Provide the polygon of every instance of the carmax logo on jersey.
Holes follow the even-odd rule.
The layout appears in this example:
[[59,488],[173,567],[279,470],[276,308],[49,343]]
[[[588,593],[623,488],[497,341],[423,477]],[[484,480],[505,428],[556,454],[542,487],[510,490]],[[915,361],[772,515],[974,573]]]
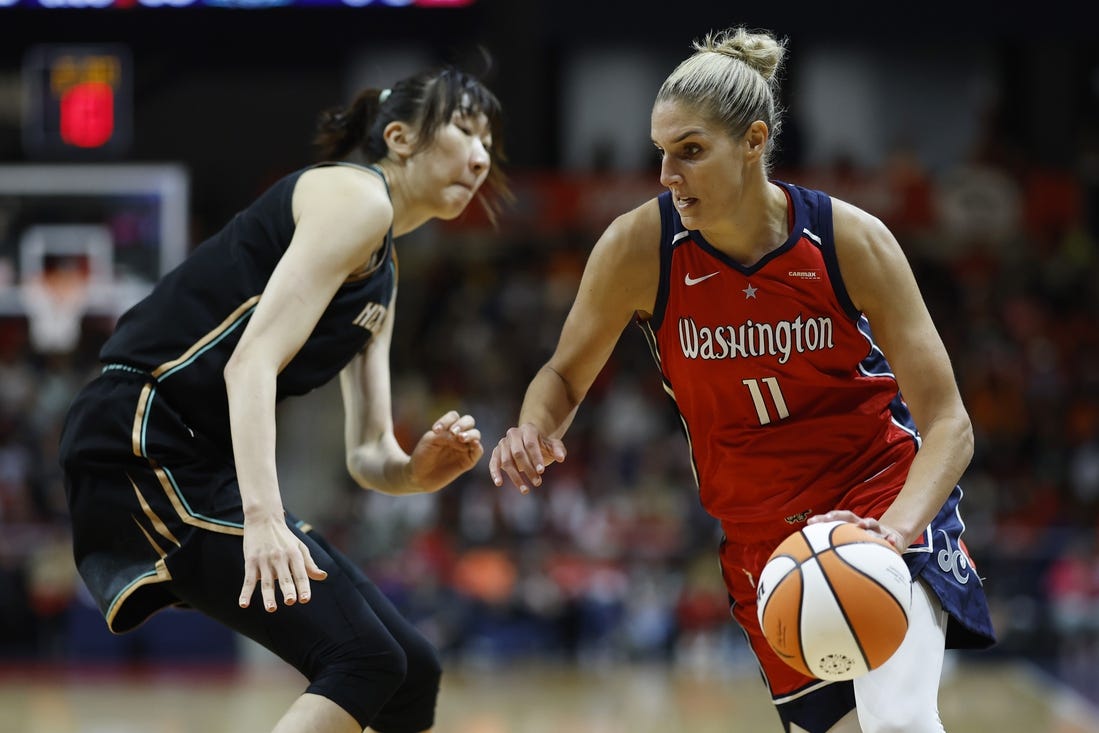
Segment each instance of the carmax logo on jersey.
[[819,280],[822,278],[818,270],[792,270],[788,272],[788,277],[806,280]]
[[683,355],[689,359],[713,360],[767,356],[777,356],[779,364],[785,364],[793,353],[803,353],[834,348],[832,318],[820,317],[804,319],[800,315],[793,321],[784,320],[773,324],[748,321],[738,325],[698,326],[692,317],[680,317],[678,324],[678,332]]

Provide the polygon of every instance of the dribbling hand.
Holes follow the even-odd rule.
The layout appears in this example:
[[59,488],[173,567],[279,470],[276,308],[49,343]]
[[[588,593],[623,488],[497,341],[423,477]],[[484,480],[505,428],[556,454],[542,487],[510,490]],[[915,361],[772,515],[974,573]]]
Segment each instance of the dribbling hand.
[[546,466],[554,462],[563,462],[567,454],[564,444],[561,440],[542,436],[537,427],[528,422],[520,426],[510,428],[494,449],[490,459],[490,475],[495,485],[499,487],[503,485],[503,476],[506,475],[523,494],[528,494],[531,485],[538,487],[542,482],[541,478]]
[[822,515],[816,515],[809,518],[806,524],[812,524],[821,522],[840,521],[853,523],[888,542],[898,553],[902,553],[908,546],[900,532],[890,526],[880,523],[876,518],[864,518],[846,510],[834,510]]

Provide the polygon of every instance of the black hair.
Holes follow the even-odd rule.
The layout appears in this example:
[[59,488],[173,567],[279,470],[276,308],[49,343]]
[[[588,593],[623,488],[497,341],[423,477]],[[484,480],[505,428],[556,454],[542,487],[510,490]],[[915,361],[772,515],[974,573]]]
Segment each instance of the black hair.
[[494,196],[477,195],[490,217],[495,222],[499,200],[510,200],[511,196],[506,177],[498,164],[506,160],[503,149],[503,112],[499,100],[479,79],[452,66],[445,66],[435,70],[425,71],[399,81],[390,89],[369,88],[362,91],[346,106],[331,108],[322,112],[313,142],[323,160],[343,160],[353,156],[368,164],[377,162],[386,156],[388,148],[383,136],[386,126],[393,121],[406,122],[417,130],[417,146],[428,145],[440,127],[448,123],[455,112],[472,115],[484,114],[488,121],[492,142],[489,152],[492,161],[487,182]]

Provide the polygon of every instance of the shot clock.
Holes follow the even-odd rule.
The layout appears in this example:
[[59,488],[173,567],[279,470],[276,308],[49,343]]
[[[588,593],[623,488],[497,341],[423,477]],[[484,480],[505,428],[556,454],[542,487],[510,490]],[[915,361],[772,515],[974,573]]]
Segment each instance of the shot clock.
[[121,45],[46,45],[33,46],[25,56],[23,69],[26,100],[23,134],[26,151],[32,157],[71,159],[100,159],[114,157],[128,152],[132,135],[132,71],[129,50]]

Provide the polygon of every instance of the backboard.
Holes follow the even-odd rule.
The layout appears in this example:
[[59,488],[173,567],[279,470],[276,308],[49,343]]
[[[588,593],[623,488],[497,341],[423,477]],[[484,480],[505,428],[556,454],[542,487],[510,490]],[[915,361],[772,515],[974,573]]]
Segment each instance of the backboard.
[[[151,290],[157,280],[187,257],[189,177],[184,167],[172,164],[33,164],[29,165],[0,165],[0,317],[61,318],[86,315],[115,318]],[[48,300],[57,300],[65,289],[68,301],[60,313],[46,308]]]

